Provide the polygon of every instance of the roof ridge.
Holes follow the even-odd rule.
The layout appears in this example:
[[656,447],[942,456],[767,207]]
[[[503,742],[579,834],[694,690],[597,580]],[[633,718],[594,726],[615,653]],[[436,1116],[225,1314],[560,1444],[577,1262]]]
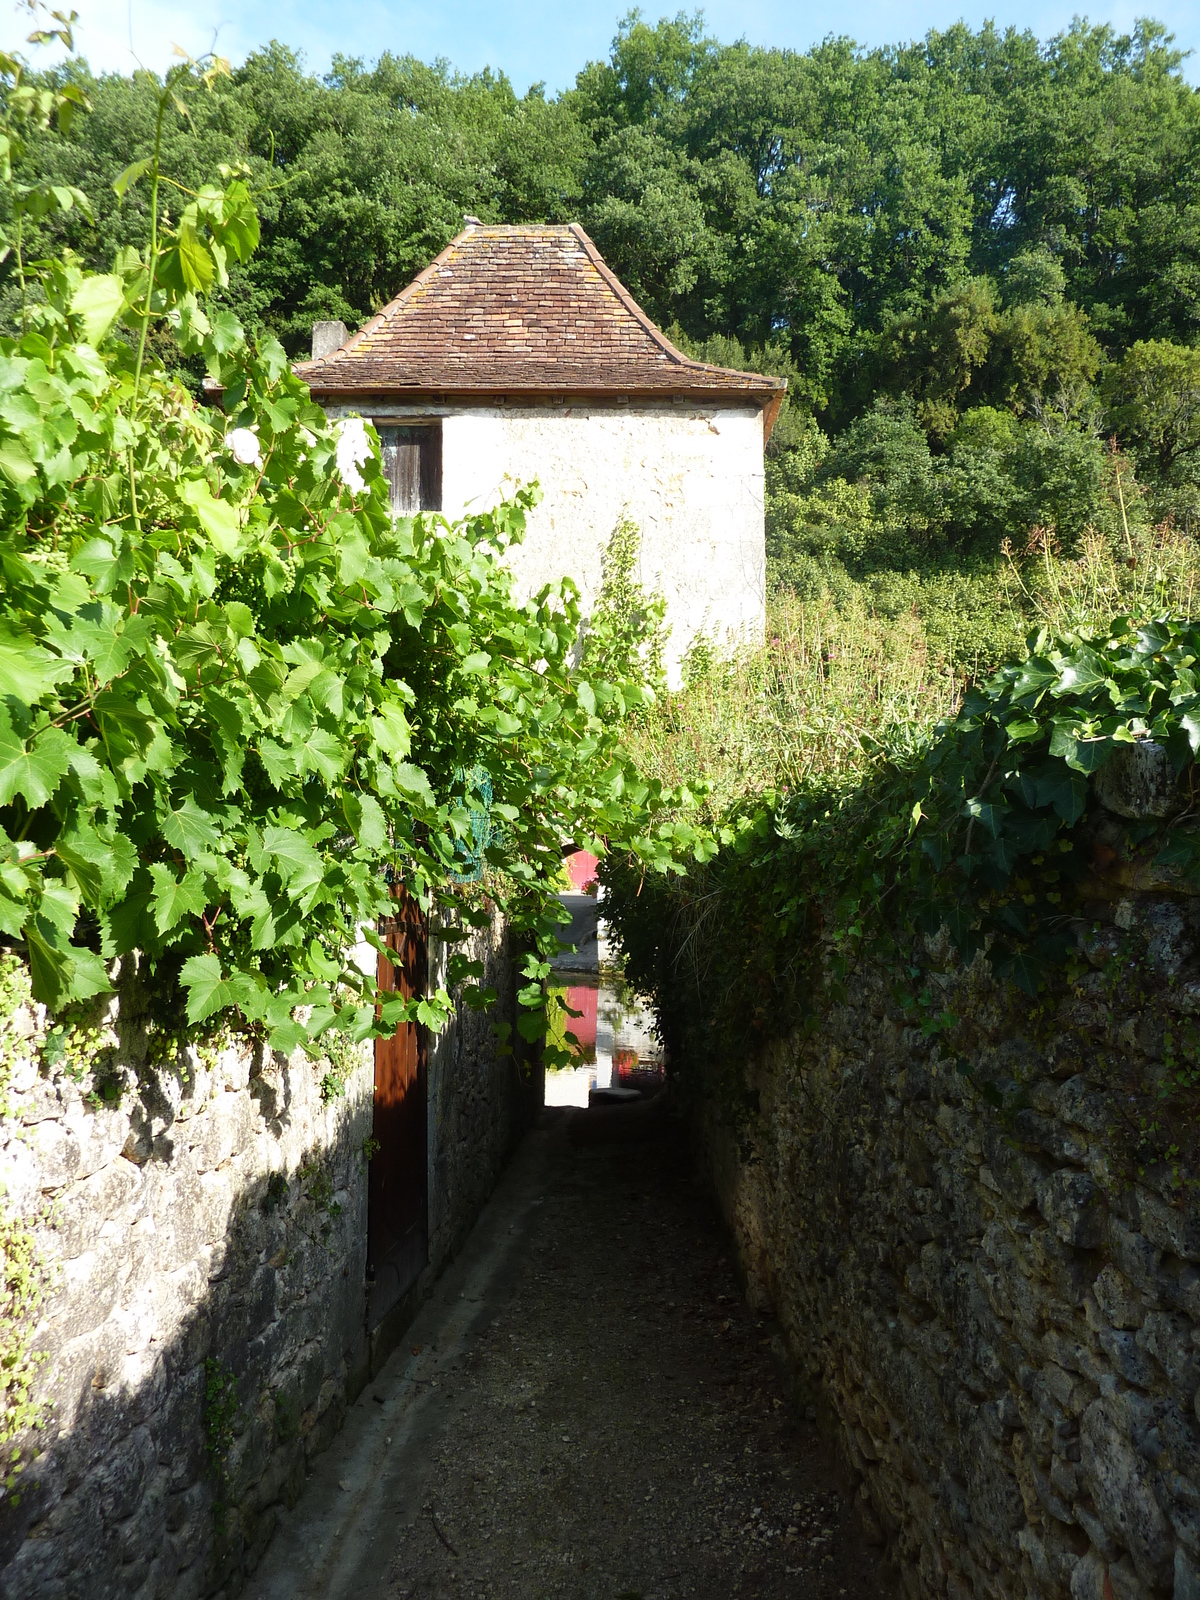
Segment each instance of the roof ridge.
[[674,346],[644,311],[606,263],[591,238],[579,223],[573,222],[569,226],[570,231],[579,239],[593,264],[609,287],[625,307],[651,336],[652,340],[664,350],[672,360],[679,364],[688,364],[688,358]]

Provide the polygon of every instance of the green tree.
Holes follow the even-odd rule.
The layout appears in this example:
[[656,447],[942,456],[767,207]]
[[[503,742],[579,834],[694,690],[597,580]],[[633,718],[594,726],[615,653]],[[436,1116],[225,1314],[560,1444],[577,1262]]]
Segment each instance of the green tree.
[[1104,392],[1112,421],[1120,437],[1150,458],[1164,477],[1186,461],[1190,465],[1200,448],[1200,348],[1181,346],[1165,340],[1139,340],[1105,375]]

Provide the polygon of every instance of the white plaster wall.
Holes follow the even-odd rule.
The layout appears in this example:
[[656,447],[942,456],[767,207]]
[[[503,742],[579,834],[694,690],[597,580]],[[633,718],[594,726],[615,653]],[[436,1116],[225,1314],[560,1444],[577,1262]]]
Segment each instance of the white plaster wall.
[[[642,531],[640,580],[647,589],[661,589],[669,610],[668,672],[677,687],[679,660],[698,632],[724,644],[761,637],[764,625],[765,583],[762,420],[758,407],[660,404],[651,406],[426,407],[424,413],[443,417],[443,510],[451,520],[490,507],[520,484],[538,480],[545,496],[531,516],[525,541],[510,557],[522,598],[534,594],[544,582],[568,575],[577,581],[587,610],[600,590],[602,554],[622,514],[631,517]],[[401,408],[373,407],[375,417]]]

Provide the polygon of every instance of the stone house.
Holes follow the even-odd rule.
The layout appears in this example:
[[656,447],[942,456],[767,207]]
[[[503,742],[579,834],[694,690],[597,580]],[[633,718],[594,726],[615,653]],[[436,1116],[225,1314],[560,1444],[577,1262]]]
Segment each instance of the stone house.
[[723,643],[762,636],[765,595],[763,451],[787,387],[782,380],[689,360],[670,343],[622,286],[580,226],[485,226],[468,217],[466,227],[412,283],[352,337],[341,322],[315,324],[312,359],[296,369],[331,416],[361,414],[379,428],[397,511],[439,510],[452,519],[492,504],[516,483],[538,480],[545,494],[511,560],[523,596],[564,574],[575,578],[587,609],[600,588],[602,555],[618,523],[627,516],[641,528],[640,580],[667,599],[669,675],[677,681],[680,658],[699,632]]

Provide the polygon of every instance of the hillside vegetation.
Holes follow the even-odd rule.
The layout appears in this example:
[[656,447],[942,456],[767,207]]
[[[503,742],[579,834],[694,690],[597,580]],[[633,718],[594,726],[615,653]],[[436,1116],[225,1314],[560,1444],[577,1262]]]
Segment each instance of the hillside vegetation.
[[[180,181],[196,187],[221,162],[246,161],[262,219],[262,247],[217,291],[255,334],[273,333],[293,356],[304,349],[315,317],[359,323],[399,290],[474,213],[488,221],[581,220],[648,311],[698,355],[787,374],[793,398],[770,449],[769,543],[774,578],[804,597],[863,581],[872,610],[961,617],[934,627],[951,655],[996,654],[1005,636],[978,619],[977,583],[1007,537],[1019,551],[1043,527],[1071,550],[1089,527],[1117,538],[1127,517],[1194,530],[1200,505],[1200,99],[1183,79],[1170,37],[1147,21],[1128,37],[1080,24],[1046,44],[1025,33],[956,27],[915,44],[865,52],[834,38],[805,54],[717,43],[685,16],[651,26],[631,16],[604,61],[587,64],[564,95],[516,94],[502,74],[471,76],[385,52],[373,66],[340,57],[323,79],[277,42],[257,52],[165,132],[164,159]],[[62,71],[94,104],[67,134],[32,141],[25,162],[39,179],[78,186],[92,201],[94,224],[77,209],[48,218],[32,248],[68,245],[99,271],[145,231],[145,194],[113,204],[112,180],[153,142],[158,91],[147,75],[93,77],[77,66]]]
[[[234,306],[251,333],[300,354],[317,316],[360,322],[400,289],[458,231],[465,211],[489,221],[581,220],[646,309],[693,355],[787,375],[790,396],[767,451],[767,546],[773,620],[765,647],[726,659],[697,643],[689,653],[687,692],[640,711],[626,739],[642,770],[671,784],[706,785],[709,821],[760,812],[788,831],[872,778],[892,761],[911,771],[932,728],[1040,626],[1070,639],[1125,639],[1112,616],[1192,613],[1200,516],[1200,96],[1184,81],[1170,36],[1148,21],[1128,37],[1080,23],[1054,39],[957,27],[913,45],[864,52],[835,38],[805,54],[716,43],[696,18],[644,23],[634,14],[622,25],[607,61],[590,63],[560,97],[386,53],[372,66],[342,58],[319,80],[282,44],[266,46],[162,128],[162,161],[188,187],[221,163],[240,164],[261,219],[262,247],[212,276],[211,304]],[[42,184],[74,185],[89,201],[30,220],[26,254],[68,248],[101,271],[146,234],[146,185],[112,203],[113,180],[153,143],[162,90],[149,76],[93,78],[79,65],[52,76],[93,106],[63,133],[32,133],[23,162]],[[158,357],[186,378],[189,362],[163,331]],[[1145,731],[1130,711],[1125,734]]]

